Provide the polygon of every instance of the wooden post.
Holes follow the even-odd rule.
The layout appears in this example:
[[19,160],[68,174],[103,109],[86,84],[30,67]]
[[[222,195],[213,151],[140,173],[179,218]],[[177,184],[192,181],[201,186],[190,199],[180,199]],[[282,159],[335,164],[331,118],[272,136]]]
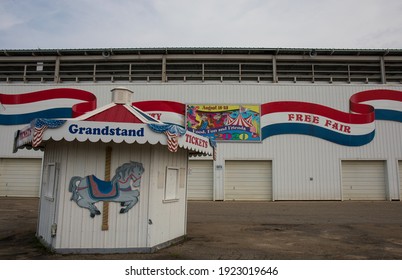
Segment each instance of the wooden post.
[[[111,181],[110,175],[111,171],[111,161],[112,149],[109,145],[106,149],[105,164],[105,181]],[[109,222],[108,216],[109,218],[109,202],[103,201],[102,222],[102,231],[106,231],[109,229],[108,220]]]

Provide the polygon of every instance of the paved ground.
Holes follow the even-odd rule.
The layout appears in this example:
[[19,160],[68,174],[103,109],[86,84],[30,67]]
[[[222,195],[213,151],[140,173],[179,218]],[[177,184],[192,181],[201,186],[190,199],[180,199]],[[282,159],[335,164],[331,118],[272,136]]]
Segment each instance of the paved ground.
[[188,237],[186,241],[152,254],[75,255],[62,255],[50,253],[37,242],[35,235],[38,199],[0,198],[0,259],[198,259],[286,259],[290,260],[305,259],[313,260],[324,259],[402,259],[402,202],[188,202]]

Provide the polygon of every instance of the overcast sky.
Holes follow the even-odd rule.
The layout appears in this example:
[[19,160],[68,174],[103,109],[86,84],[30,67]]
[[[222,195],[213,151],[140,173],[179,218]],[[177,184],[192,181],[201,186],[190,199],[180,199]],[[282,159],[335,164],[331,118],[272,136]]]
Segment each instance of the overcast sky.
[[0,49],[38,49],[103,48],[191,47],[238,47],[285,48],[349,48],[402,49],[402,0],[0,0]]

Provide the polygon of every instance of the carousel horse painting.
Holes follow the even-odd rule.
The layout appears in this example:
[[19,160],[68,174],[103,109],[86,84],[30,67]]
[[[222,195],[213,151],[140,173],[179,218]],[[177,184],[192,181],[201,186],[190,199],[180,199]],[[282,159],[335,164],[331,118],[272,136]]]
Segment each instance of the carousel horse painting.
[[120,202],[122,207],[119,213],[126,213],[138,202],[140,193],[139,189],[141,182],[141,177],[144,171],[143,165],[140,163],[131,161],[126,163],[117,168],[114,176],[111,181],[102,181],[92,174],[85,177],[74,176],[70,179],[69,190],[72,194],[71,200],[75,201],[79,207],[85,208],[89,209],[91,218],[101,214],[101,213],[95,205],[96,202],[101,201]]

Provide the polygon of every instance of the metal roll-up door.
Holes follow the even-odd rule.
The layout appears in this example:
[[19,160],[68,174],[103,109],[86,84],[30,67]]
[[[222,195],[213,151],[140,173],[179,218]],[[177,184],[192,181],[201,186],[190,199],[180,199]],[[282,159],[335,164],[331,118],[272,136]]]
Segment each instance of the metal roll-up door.
[[39,197],[40,184],[41,168],[42,159],[26,159],[2,158],[0,161],[0,196],[7,196],[30,197]]
[[213,200],[213,161],[209,160],[189,160],[188,169],[189,169],[188,176],[188,194],[187,196],[189,200],[209,200],[209,201]]
[[342,180],[343,200],[386,200],[386,190],[385,161],[342,161]]
[[272,165],[271,161],[264,161],[225,161],[225,200],[265,200],[272,201]]
[[402,202],[402,161],[398,161],[399,167],[399,185],[400,193],[399,191],[400,195],[400,199]]

